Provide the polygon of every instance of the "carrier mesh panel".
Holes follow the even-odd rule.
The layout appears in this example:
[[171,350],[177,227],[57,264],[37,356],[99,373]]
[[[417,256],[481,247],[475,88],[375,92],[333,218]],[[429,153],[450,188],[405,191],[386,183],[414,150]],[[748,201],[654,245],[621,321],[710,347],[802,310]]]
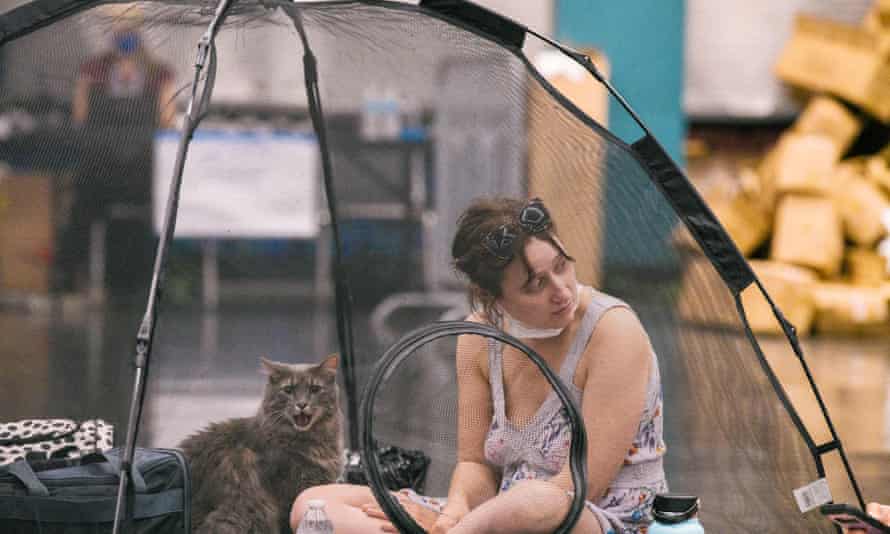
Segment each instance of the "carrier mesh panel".
[[[306,113],[302,46],[286,9],[300,9],[318,65],[321,94],[329,136],[347,282],[353,292],[354,345],[359,394],[384,349],[405,331],[437,319],[466,317],[465,283],[451,269],[450,247],[458,215],[478,196],[541,196],[553,215],[582,282],[627,301],[640,317],[658,355],[664,390],[667,479],[672,491],[702,496],[702,523],[713,532],[829,532],[828,523],[798,511],[791,490],[817,479],[814,464],[744,334],[731,294],[696,244],[675,245],[673,211],[629,147],[557,94],[532,67],[525,54],[412,4],[327,2],[293,4],[236,2],[217,39],[219,71],[210,114],[196,134],[186,165],[177,239],[171,251],[139,443],[167,447],[212,420],[253,413],[264,381],[257,372],[260,340],[267,357],[292,362],[314,362],[338,349],[330,274],[330,220],[323,197],[315,138]],[[52,203],[58,231],[52,258],[55,290],[61,293],[87,285],[95,247],[105,247],[105,288],[132,298],[107,304],[105,310],[133,327],[130,331],[97,331],[91,341],[61,331],[53,343],[70,343],[116,357],[87,370],[21,356],[20,370],[42,365],[64,370],[68,380],[47,387],[46,412],[106,417],[117,425],[123,441],[133,339],[142,311],[176,143],[175,125],[157,130],[168,105],[183,113],[190,91],[196,44],[213,15],[212,3],[173,1],[94,7],[54,21],[2,45],[2,107],[12,132],[0,142],[12,177],[22,168],[49,178],[52,192],[34,205]],[[379,397],[375,428],[382,442],[426,451],[432,460],[425,487],[430,494],[445,495],[458,437],[454,339],[447,338],[421,348],[389,378]],[[772,338],[763,348],[818,444],[829,437],[795,356],[785,342]],[[133,71],[101,56],[122,26],[136,27],[144,45]],[[222,278],[219,312],[203,313],[199,303],[216,286],[201,283],[208,272]],[[837,501],[854,501],[838,464],[828,463],[829,478]],[[95,387],[120,390],[119,406],[100,405],[90,393]],[[41,406],[4,406],[4,419],[40,415]],[[401,102],[403,123],[394,127],[386,114],[392,97]],[[59,406],[57,389],[82,393],[83,403]],[[265,291],[262,299],[238,297]]]

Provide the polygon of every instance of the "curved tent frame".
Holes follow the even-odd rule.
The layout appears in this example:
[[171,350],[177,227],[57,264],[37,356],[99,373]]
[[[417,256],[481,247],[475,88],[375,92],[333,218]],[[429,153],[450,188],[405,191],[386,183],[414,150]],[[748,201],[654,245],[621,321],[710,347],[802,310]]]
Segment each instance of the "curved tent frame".
[[[323,4],[361,3],[396,10],[410,10],[434,17],[496,43],[520,59],[534,78],[572,115],[637,160],[703,251],[734,298],[739,316],[765,375],[807,447],[820,477],[826,476],[822,456],[836,450],[839,454],[860,505],[864,508],[864,501],[848,460],[808,366],[795,331],[771,298],[725,230],[686,176],[615,87],[603,76],[588,56],[556,42],[514,21],[465,0],[422,0],[417,5],[378,0],[334,0]],[[177,158],[176,170],[167,204],[164,226],[156,253],[151,287],[144,318],[136,337],[135,376],[120,487],[118,507],[126,487],[144,400],[144,383],[149,367],[158,299],[162,291],[167,253],[175,225],[181,175],[191,134],[202,119],[212,91],[215,62],[214,37],[227,15],[239,9],[238,0],[221,0],[220,4],[199,3],[216,13],[199,44],[192,98]],[[549,83],[528,61],[521,49],[528,35],[542,39],[577,63],[606,88],[643,131],[643,137],[628,145],[591,119]],[[339,255],[341,248],[337,231],[337,202],[334,194],[320,98],[317,91],[314,59],[300,21],[301,4],[259,0],[258,5],[267,8],[281,7],[293,21],[305,47],[304,63],[311,114],[322,154],[322,165],[334,233],[337,323],[345,376],[350,445],[353,452],[359,448],[357,429],[358,406],[353,373],[349,289],[340,268]],[[833,439],[825,443],[816,443],[766,358],[749,326],[740,294],[753,283],[771,307],[806,376]],[[0,46],[61,20],[98,5],[124,3],[111,0],[35,0],[0,15]],[[202,93],[196,92],[203,78]]]

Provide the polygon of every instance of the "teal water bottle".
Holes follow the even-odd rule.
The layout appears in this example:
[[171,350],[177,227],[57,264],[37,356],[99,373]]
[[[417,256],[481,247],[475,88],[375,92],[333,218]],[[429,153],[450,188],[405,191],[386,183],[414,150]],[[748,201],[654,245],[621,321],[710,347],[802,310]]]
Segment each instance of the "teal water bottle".
[[695,496],[667,494],[656,495],[653,506],[653,515],[654,521],[650,526],[647,534],[704,534],[704,530],[697,517],[699,506],[699,499]]

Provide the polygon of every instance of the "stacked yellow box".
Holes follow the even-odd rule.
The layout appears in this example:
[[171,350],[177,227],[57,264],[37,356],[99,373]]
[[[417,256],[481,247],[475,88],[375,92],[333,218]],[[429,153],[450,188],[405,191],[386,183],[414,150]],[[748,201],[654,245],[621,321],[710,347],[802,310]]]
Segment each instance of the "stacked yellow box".
[[[866,121],[890,122],[890,0],[877,1],[860,26],[846,25],[809,16],[798,16],[792,36],[778,60],[775,73],[784,81],[811,94],[800,115],[754,168],[740,172],[732,194],[706,199],[775,302],[800,333],[839,334],[890,333],[890,146],[873,154],[844,157],[860,135]],[[749,322],[756,333],[781,333],[771,308],[755,288],[747,289],[742,296]],[[695,321],[694,306],[684,290],[681,294],[680,314]],[[688,234],[675,232],[676,244],[688,243]]]

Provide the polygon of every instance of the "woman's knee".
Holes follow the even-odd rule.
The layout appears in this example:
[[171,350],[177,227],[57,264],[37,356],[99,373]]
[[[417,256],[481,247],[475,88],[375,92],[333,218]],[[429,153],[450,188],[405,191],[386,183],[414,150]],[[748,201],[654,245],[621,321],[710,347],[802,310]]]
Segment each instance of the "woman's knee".
[[308,508],[308,502],[312,500],[320,499],[328,502],[337,500],[339,492],[338,491],[339,484],[328,484],[324,485],[314,486],[306,489],[297,496],[292,506],[290,517],[290,521],[291,527],[295,529],[298,522]]
[[292,507],[290,517],[290,525],[294,530],[308,507],[308,502],[312,500],[324,500],[327,504],[328,509],[335,508],[339,505],[360,506],[374,497],[366,486],[344,484],[327,484],[308,488],[298,495]]
[[567,507],[570,500],[570,498],[567,492],[560,486],[552,482],[546,480],[528,479],[516,482],[510,489],[510,491],[516,491],[519,493],[543,499],[549,504],[553,504],[556,502],[564,502]]
[[568,511],[570,506],[571,498],[562,487],[547,481],[539,480],[524,480],[516,483],[509,491],[516,492],[523,502],[518,511],[525,516],[525,520],[533,524],[552,523],[558,524]]
[[[510,491],[519,491],[526,503],[518,511],[523,517],[524,521],[531,525],[540,525],[547,531],[552,531],[561,523],[570,510],[572,499],[571,495],[561,486],[545,480],[525,480],[516,483]],[[601,533],[600,523],[591,511],[584,507],[571,533]]]
[[[510,491],[518,489],[526,495],[528,506],[523,507],[523,513],[527,515],[526,520],[533,525],[546,525],[545,530],[550,531],[555,530],[562,522],[570,510],[572,497],[563,487],[545,480],[525,480],[517,483]],[[592,512],[585,507],[578,518],[571,533],[598,534],[602,532],[600,522]]]

